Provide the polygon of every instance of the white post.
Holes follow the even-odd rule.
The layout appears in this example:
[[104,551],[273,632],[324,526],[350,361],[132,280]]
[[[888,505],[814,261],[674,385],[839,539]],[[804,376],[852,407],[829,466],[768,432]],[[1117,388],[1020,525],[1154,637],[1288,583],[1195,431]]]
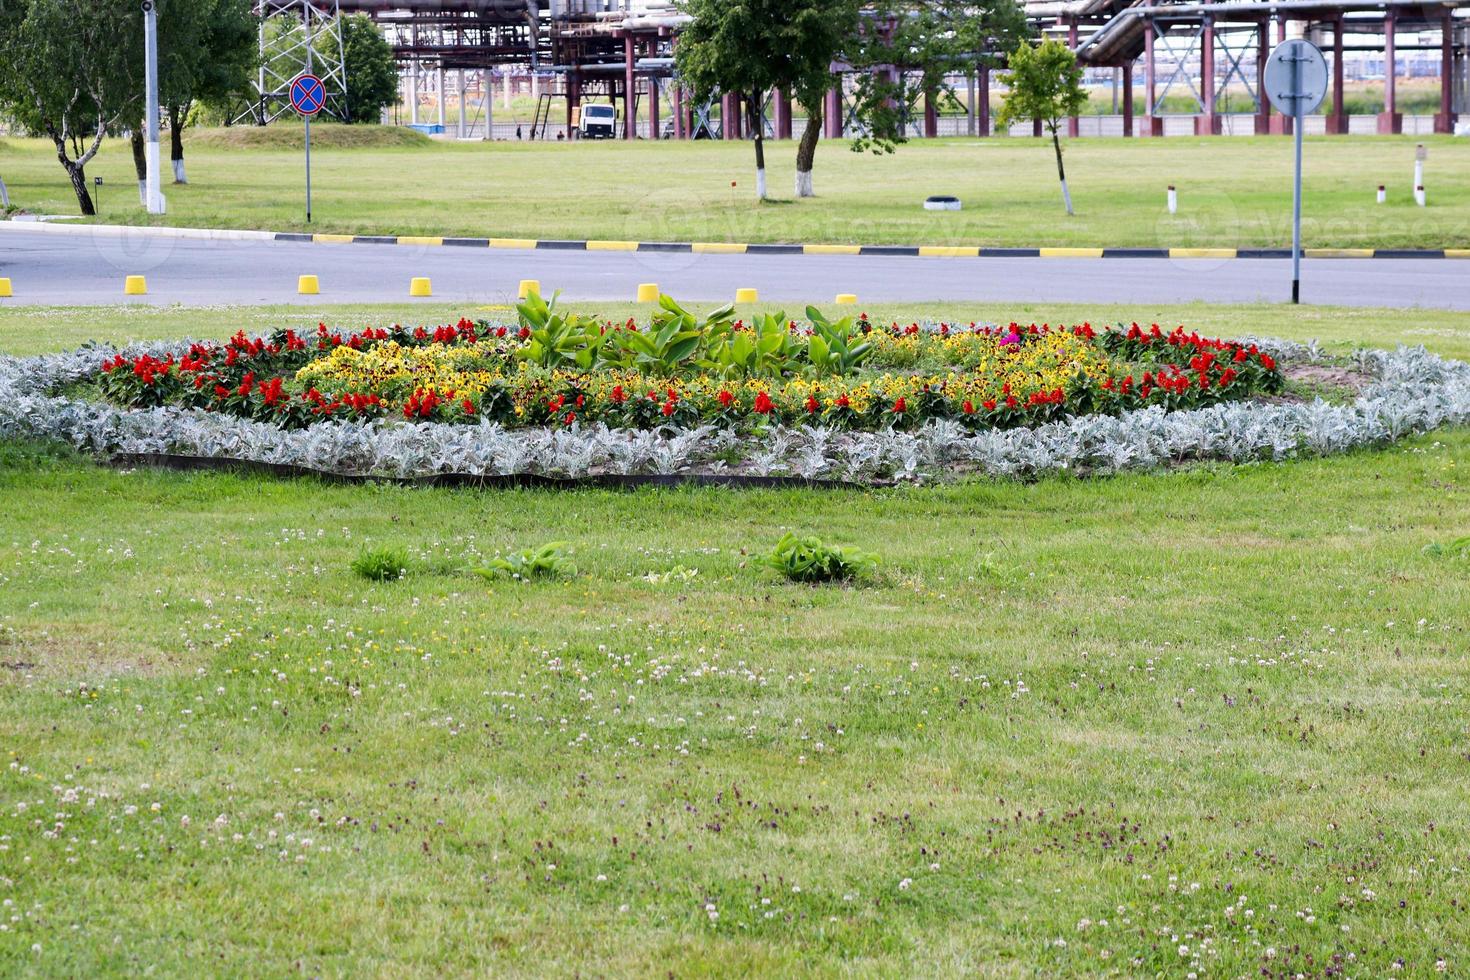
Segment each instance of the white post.
[[413,61],[410,68],[409,87],[410,119],[412,125],[418,125],[420,121],[419,98],[419,62]]
[[145,131],[147,172],[145,198],[148,213],[158,215],[165,213],[165,203],[161,190],[159,128],[157,24],[154,0],[143,0],[145,35],[145,68],[146,106]]
[[485,134],[483,139],[487,141],[493,140],[493,117],[494,107],[493,76],[487,71],[484,75],[483,98]]
[[967,135],[974,138],[977,134],[977,80],[975,71],[971,70],[966,72],[967,96]]
[[1414,194],[1416,204],[1421,207],[1425,207],[1427,203],[1425,187],[1421,184],[1416,186]]
[[1177,213],[1177,192],[1174,185],[1169,185],[1167,191],[1167,205],[1168,211],[1171,215]]
[[1379,185],[1377,189],[1377,193],[1376,197],[1377,203],[1382,204],[1386,202],[1386,187],[1383,185]]
[[540,92],[539,89],[539,75],[533,71],[531,74],[531,96],[533,101],[539,101]]
[[446,125],[446,104],[445,73],[442,64],[436,68],[436,90],[437,112],[437,120],[441,133]]
[[511,100],[512,94],[511,89],[512,83],[510,70],[507,68],[503,76],[503,82],[502,86],[503,92],[503,108],[509,110],[511,106]]
[[459,105],[457,135],[461,140],[467,137],[467,103],[466,72],[462,68],[457,71],[457,84]]

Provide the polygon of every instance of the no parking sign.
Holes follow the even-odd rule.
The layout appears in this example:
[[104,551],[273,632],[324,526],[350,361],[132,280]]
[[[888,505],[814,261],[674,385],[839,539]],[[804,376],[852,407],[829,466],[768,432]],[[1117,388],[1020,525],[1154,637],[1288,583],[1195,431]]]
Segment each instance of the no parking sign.
[[306,174],[306,222],[310,224],[312,213],[310,150],[310,120],[321,112],[325,105],[326,95],[324,84],[319,77],[309,72],[304,72],[292,81],[289,92],[289,96],[292,107],[303,118]]

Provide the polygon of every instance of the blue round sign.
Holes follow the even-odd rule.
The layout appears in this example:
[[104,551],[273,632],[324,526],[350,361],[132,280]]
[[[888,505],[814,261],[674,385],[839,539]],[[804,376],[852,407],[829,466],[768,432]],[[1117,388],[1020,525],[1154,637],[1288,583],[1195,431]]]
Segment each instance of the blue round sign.
[[290,100],[293,108],[301,115],[309,117],[317,115],[325,107],[326,95],[324,85],[320,78],[310,73],[304,73],[293,80],[290,89]]

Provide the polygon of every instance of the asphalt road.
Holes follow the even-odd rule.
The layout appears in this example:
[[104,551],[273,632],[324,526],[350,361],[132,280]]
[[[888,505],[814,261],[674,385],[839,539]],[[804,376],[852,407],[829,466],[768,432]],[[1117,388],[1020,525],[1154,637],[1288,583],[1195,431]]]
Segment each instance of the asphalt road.
[[[1140,303],[1282,301],[1290,297],[1290,262],[1276,259],[1185,260],[1130,258],[932,258],[832,255],[734,255],[645,252],[600,252],[177,238],[70,227],[63,232],[0,222],[0,276],[12,279],[14,298],[0,300],[5,305],[109,305],[122,302],[125,275],[147,275],[148,296],[125,298],[130,302],[189,305],[407,302],[410,277],[431,277],[435,301],[501,304],[513,299],[520,279],[539,279],[545,295],[559,289],[567,300],[632,300],[639,282],[656,282],[668,294],[691,300],[731,298],[738,287],[757,287],[763,300],[787,303],[828,302],[837,292],[857,293],[860,303],[960,300]],[[1303,261],[1302,302],[1334,305],[1470,309],[1470,261],[1455,259],[1313,259]],[[321,296],[303,298],[295,292],[299,273],[319,276]]]

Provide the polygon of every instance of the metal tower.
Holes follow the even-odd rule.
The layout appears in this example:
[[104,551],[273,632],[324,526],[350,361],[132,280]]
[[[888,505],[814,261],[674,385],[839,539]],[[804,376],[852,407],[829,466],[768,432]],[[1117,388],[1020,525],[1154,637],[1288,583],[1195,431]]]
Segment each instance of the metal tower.
[[232,121],[264,125],[290,112],[289,90],[292,80],[303,72],[311,72],[322,79],[328,96],[325,113],[347,122],[345,47],[338,0],[255,0],[254,11],[259,20],[260,61],[252,103]]

